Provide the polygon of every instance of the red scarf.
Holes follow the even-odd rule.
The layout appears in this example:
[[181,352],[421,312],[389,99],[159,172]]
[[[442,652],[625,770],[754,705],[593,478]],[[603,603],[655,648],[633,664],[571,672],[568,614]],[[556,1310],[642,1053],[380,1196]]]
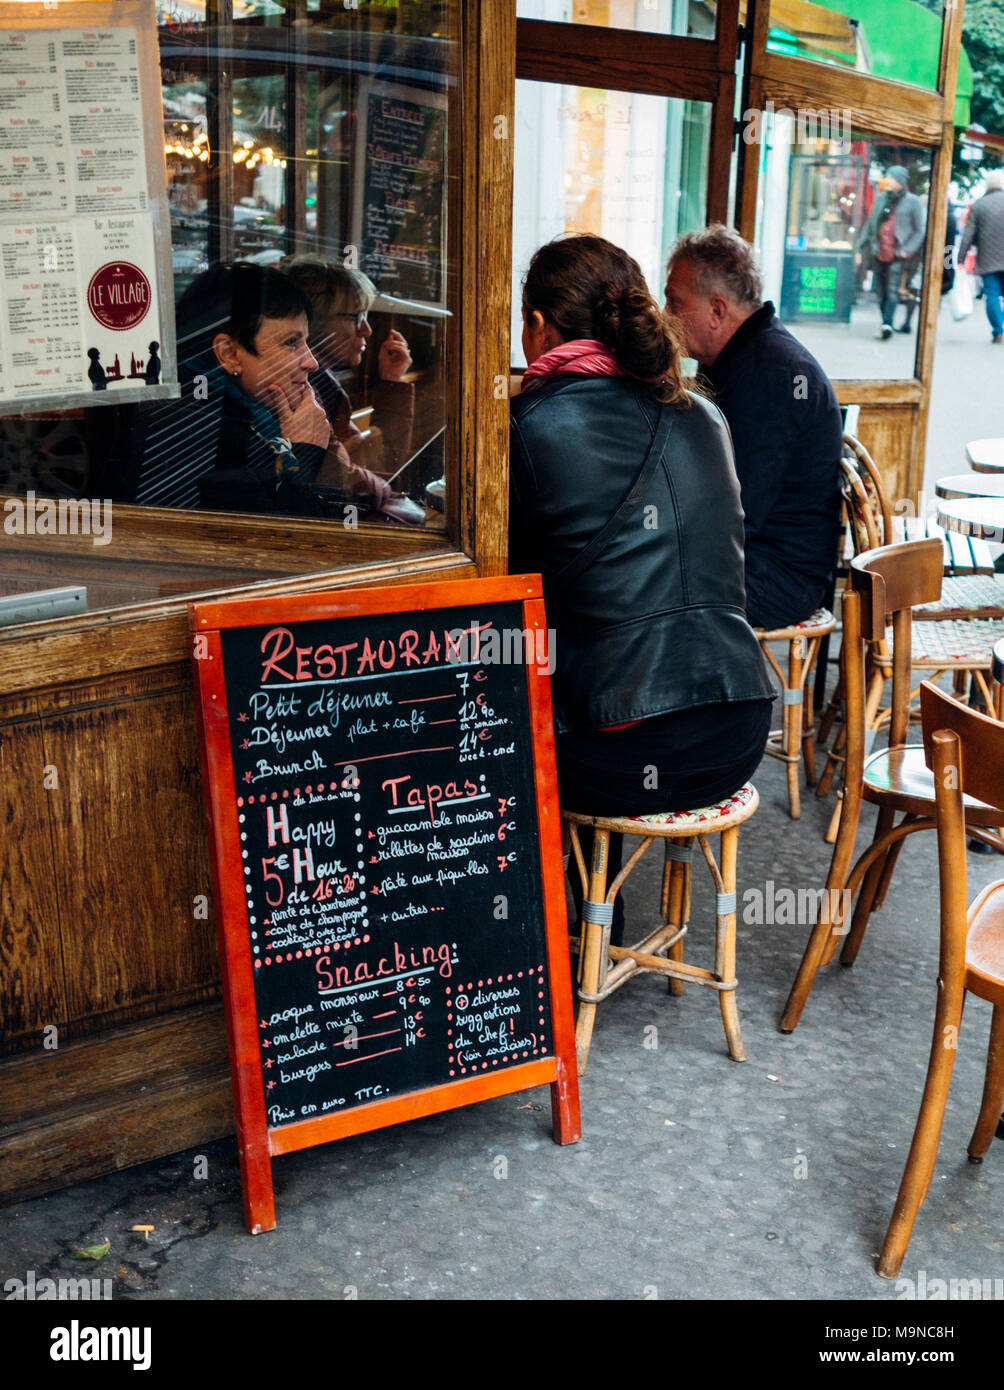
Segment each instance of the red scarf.
[[[624,376],[629,375],[612,354],[598,339],[569,340],[545,353],[527,368],[523,377],[522,390],[530,389],[553,376],[561,374],[575,374],[587,376]],[[600,731],[615,731],[629,728],[644,721],[634,720],[612,726],[606,726]]]
[[575,374],[587,376],[622,376],[629,375],[612,354],[599,340],[592,339],[569,340],[543,354],[527,367],[522,380],[522,389],[526,389],[559,374]]

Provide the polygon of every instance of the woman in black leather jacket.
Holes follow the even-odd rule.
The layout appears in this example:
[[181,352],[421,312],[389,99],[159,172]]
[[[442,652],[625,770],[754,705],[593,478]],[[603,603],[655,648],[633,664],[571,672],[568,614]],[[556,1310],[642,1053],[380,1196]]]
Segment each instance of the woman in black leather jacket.
[[743,516],[728,427],[716,406],[684,389],[676,332],[649,294],[637,262],[610,243],[596,236],[572,236],[542,246],[531,261],[523,292],[523,344],[528,366],[521,393],[511,404],[511,569],[542,572],[549,625],[557,632],[553,683],[560,796],[564,808],[593,815],[637,815],[704,807],[732,794],[751,776],[764,751],[774,693],[757,640],[746,620],[743,572]]

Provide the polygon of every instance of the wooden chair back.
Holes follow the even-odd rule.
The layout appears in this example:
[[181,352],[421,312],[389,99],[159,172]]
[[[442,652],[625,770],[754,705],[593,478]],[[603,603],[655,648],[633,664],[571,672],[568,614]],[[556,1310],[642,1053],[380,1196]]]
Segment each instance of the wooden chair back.
[[842,639],[841,646],[845,708],[844,793],[841,814],[854,815],[861,798],[864,761],[866,749],[865,718],[865,671],[864,634],[862,630],[862,611],[868,601],[862,593],[853,588],[847,588],[842,599]]
[[892,526],[891,513],[887,494],[879,469],[867,450],[853,434],[845,432],[843,436],[844,456],[856,471],[872,515],[880,546],[892,540]]
[[[928,766],[934,768],[936,750],[946,742],[936,743],[936,735],[943,732],[952,735],[959,745],[959,759],[949,764],[954,770],[944,791],[959,791],[960,807],[962,792],[997,808],[1004,809],[1004,726],[999,721],[957,701],[926,680],[920,686],[920,696],[925,755]],[[936,794],[942,791],[936,779]],[[963,869],[965,863],[963,846]]]
[[892,747],[905,745],[908,727],[911,684],[911,648],[912,608],[920,604],[936,601],[940,598],[943,574],[943,549],[939,539],[927,539],[881,547],[852,558],[850,574],[852,588],[862,596],[861,629],[864,640],[876,643],[883,642],[887,623],[891,617],[893,630],[893,672],[889,742]]

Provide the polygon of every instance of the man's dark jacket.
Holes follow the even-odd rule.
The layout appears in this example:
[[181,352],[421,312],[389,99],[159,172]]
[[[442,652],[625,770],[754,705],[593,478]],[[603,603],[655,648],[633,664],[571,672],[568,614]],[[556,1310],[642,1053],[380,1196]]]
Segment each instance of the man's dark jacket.
[[971,246],[975,244],[977,252],[976,270],[979,275],[1004,272],[1004,189],[991,189],[972,204],[958,255],[959,264],[963,261]]
[[[688,408],[660,407],[649,389],[630,378],[559,375],[511,401],[510,568],[542,573],[548,625],[556,630],[556,667],[552,684],[557,731],[596,729],[698,706],[773,698],[774,693],[759,646],[745,618],[742,561],[742,515],[728,432],[719,410],[696,397]],[[555,591],[554,580],[562,569],[605,525],[632,488],[655,433],[661,408],[673,411],[674,423],[659,464],[641,503],[607,548],[566,589]]]
[[839,530],[839,465],[842,443],[842,417],[832,387],[817,361],[776,319],[773,305],[767,302],[742,323],[704,375],[731,431],[745,517],[745,565],[748,614],[753,625],[775,628],[804,620],[831,596]]

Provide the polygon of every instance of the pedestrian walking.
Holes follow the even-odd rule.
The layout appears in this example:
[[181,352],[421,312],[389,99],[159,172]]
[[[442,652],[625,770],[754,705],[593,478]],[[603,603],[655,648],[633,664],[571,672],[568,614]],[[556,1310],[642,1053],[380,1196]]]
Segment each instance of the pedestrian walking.
[[961,264],[972,246],[976,251],[976,271],[982,277],[987,317],[991,328],[992,344],[1004,343],[1004,311],[1001,306],[1004,293],[1004,170],[994,170],[986,177],[986,193],[972,204],[960,247],[958,259]]
[[883,195],[862,227],[856,250],[856,263],[870,265],[874,290],[879,300],[882,320],[878,337],[884,340],[892,337],[894,315],[898,303],[901,284],[908,284],[923,249],[926,220],[922,200],[907,189],[908,174],[905,167],[894,165],[889,168],[879,185]]

